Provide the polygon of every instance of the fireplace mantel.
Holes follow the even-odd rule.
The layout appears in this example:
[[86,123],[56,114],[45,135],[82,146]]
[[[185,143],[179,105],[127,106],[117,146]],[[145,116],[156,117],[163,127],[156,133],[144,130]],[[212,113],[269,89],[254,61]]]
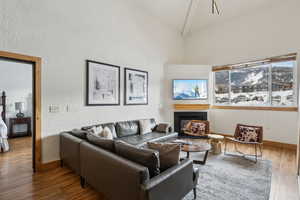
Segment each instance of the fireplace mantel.
[[208,110],[210,108],[210,104],[174,104],[174,109],[177,110]]

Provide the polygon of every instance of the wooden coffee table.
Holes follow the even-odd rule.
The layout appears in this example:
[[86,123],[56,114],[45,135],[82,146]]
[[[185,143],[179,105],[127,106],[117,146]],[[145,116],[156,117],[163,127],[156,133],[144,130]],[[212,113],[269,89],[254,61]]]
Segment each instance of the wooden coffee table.
[[189,140],[186,141],[191,142],[191,144],[186,144],[182,145],[181,150],[182,151],[187,153],[187,158],[190,158],[190,152],[205,152],[205,154],[203,160],[193,160],[194,165],[195,164],[198,164],[205,165],[209,151],[211,150],[211,145],[207,143],[199,141]]

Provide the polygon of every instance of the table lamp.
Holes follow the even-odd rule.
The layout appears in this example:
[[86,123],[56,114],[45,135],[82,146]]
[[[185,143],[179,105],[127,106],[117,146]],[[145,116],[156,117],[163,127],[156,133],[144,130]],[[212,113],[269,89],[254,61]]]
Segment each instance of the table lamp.
[[16,102],[15,105],[15,110],[19,112],[16,114],[17,118],[23,118],[24,117],[24,113],[21,112],[23,111],[25,106],[24,102]]

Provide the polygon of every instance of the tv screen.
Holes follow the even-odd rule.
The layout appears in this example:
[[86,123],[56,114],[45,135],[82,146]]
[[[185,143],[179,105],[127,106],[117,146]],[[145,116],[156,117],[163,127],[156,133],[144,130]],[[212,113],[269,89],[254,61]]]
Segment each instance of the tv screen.
[[176,100],[196,100],[207,99],[208,97],[208,80],[202,80],[198,79],[200,80],[173,80],[173,99]]

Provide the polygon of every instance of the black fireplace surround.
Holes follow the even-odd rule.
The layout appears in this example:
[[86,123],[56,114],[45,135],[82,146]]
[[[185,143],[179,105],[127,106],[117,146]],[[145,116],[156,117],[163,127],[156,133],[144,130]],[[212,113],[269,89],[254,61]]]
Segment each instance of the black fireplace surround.
[[187,137],[187,135],[183,133],[181,125],[182,120],[207,120],[207,112],[174,112],[174,128],[175,132],[178,132],[179,136],[183,137]]

